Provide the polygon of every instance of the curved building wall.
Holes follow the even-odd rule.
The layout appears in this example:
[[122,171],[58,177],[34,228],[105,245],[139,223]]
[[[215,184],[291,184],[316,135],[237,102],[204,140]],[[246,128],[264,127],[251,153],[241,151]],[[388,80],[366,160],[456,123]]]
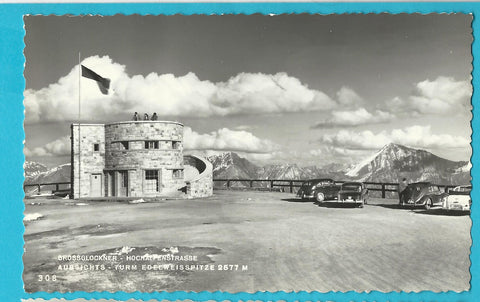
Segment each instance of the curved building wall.
[[183,193],[178,190],[185,186],[183,171],[183,125],[177,122],[155,121],[132,121],[124,122],[105,124],[105,196],[143,196],[147,197],[154,196],[172,196]]
[[188,173],[185,173],[185,179],[187,187],[187,196],[190,198],[198,198],[207,197],[213,195],[213,165],[209,161],[204,158],[194,155],[185,155],[184,158],[185,168]]

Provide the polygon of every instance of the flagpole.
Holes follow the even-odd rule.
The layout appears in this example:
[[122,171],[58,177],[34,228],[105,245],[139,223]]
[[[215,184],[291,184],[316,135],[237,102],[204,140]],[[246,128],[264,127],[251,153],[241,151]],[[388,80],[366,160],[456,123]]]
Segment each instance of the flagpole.
[[81,99],[81,54],[79,51],[78,55],[78,59],[79,65],[78,63],[79,69],[79,85],[78,104],[78,119],[80,123],[81,113],[81,107],[80,103]]
[[78,66],[79,70],[78,85],[79,89],[78,96],[78,144],[78,167],[79,173],[78,184],[79,200],[81,197],[81,167],[81,145],[80,147],[81,141],[80,125],[81,117],[81,54],[79,51],[78,56]]

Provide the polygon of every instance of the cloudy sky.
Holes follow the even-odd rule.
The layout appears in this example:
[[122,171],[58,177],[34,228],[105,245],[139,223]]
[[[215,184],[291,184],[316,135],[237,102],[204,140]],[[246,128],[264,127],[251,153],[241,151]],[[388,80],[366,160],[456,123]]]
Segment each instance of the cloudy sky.
[[185,124],[185,149],[208,154],[226,151],[235,151],[259,164],[294,162],[302,166],[336,163],[355,163],[391,142],[427,150],[450,160],[468,160],[471,155],[470,141],[471,51],[471,15],[406,15],[301,15],[271,16],[255,15],[197,16],[141,16],[85,17],[25,16],[25,76],[26,80],[25,103],[26,158],[44,163],[50,166],[69,162],[69,125],[78,120],[78,53],[81,52],[82,64],[111,80],[109,95],[103,95],[92,80],[81,78],[81,122],[92,123],[129,120],[134,112],[158,113],[160,119],[180,121]]

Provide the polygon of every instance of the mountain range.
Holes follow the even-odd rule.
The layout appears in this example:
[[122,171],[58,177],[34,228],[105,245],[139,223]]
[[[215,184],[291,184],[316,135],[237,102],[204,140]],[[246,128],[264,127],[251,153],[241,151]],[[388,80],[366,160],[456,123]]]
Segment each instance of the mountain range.
[[470,163],[466,161],[451,161],[437,156],[425,150],[411,148],[392,143],[385,146],[375,154],[354,166],[345,173],[346,176],[360,181],[383,182],[396,182],[405,177],[409,182],[428,181],[439,184],[462,184],[470,182]]
[[369,157],[355,165],[347,167],[343,165],[334,163],[323,166],[316,166],[300,167],[296,164],[266,165],[262,167],[257,166],[233,152],[228,152],[218,155],[207,157],[214,165],[214,178],[221,179],[291,179],[295,180],[317,178],[332,178],[336,180],[348,180],[378,182],[391,182],[395,183],[405,177],[409,182],[428,181],[439,184],[466,184],[470,182],[470,163],[466,161],[452,161],[442,158],[424,150],[411,148],[393,143],[387,145]]
[[49,183],[64,182],[69,182],[71,181],[70,177],[71,173],[70,163],[61,165],[53,168],[49,169],[42,164],[36,162],[26,161],[24,165],[25,175],[25,184]]
[[[331,178],[337,180],[350,180],[380,182],[397,182],[404,177],[410,182],[429,181],[439,184],[467,184],[471,181],[470,170],[471,164],[466,161],[452,161],[442,158],[424,150],[411,148],[396,144],[388,144],[371,156],[353,166],[347,166],[333,163],[322,166],[315,166],[301,167],[294,163],[288,164],[269,165],[261,166],[256,165],[234,152],[226,152],[222,154],[208,157],[209,161],[213,163],[213,175],[215,179],[275,179],[298,180],[317,178]],[[70,164],[66,164],[50,169],[39,163],[27,161],[24,166],[25,172],[25,184],[57,182],[70,182]]]

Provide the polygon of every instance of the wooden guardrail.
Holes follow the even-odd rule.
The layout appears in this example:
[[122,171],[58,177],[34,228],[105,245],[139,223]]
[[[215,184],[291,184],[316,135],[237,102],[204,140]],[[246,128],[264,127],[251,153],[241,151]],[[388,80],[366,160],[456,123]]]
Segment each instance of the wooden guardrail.
[[[41,191],[41,187],[44,186],[55,186],[55,190],[51,190],[54,191],[51,193],[62,192],[69,192],[71,189],[71,182],[56,182],[52,183],[44,183],[28,184],[24,184],[23,186],[24,192],[27,187],[36,187],[39,194]],[[60,188],[60,186],[66,186],[64,185],[68,185],[68,187],[63,189]]]
[[[231,186],[236,182],[240,182],[243,184],[248,184],[247,188],[269,188],[271,191],[275,188],[279,188],[283,190],[287,189],[292,194],[296,188],[300,188],[302,184],[305,180],[296,180],[274,179],[213,179],[214,183],[224,182],[226,188],[234,188],[239,186]],[[387,192],[398,192],[398,183],[364,182],[368,190],[373,191],[380,191],[383,199],[385,198]],[[39,194],[42,186],[56,186],[52,193],[62,192],[64,193],[70,191],[71,186],[71,182],[56,182],[52,183],[23,184],[24,192],[27,187],[37,187]],[[437,185],[438,187],[443,188],[445,192],[452,188],[456,187],[458,185]],[[336,184],[341,184],[348,181],[335,181]],[[263,186],[254,186],[254,184],[258,184],[260,183],[267,184]],[[68,187],[63,189],[59,187],[63,185],[68,185]]]
[[[300,188],[302,184],[305,180],[296,180],[274,179],[213,179],[214,183],[223,182],[226,188],[234,188],[239,186],[233,186],[231,185],[237,182],[241,182],[243,184],[248,184],[247,188],[253,188],[266,187],[272,190],[275,188],[286,189],[291,193],[294,193],[294,188]],[[392,192],[397,193],[399,184],[397,183],[367,182],[363,182],[366,186],[369,191],[380,191],[383,199],[385,198],[387,192]],[[437,185],[438,187],[443,188],[446,193],[449,189],[457,186],[455,185]],[[349,181],[345,181],[335,181],[336,184],[342,184]],[[259,186],[255,187],[254,184],[258,184],[261,183],[266,184],[266,186]]]

